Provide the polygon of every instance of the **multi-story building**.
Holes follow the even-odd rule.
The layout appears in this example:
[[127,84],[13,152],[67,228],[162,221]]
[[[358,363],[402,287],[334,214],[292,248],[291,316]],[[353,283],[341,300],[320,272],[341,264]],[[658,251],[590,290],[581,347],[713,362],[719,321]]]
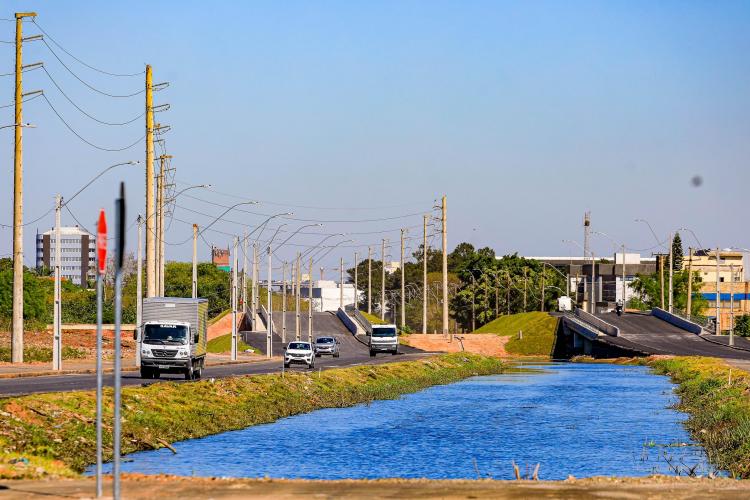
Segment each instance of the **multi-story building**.
[[[95,278],[96,243],[95,237],[77,226],[60,228],[61,239],[60,248],[60,270],[62,279],[66,279],[77,285],[86,286],[89,278]],[[43,233],[36,233],[36,267],[51,269],[56,265],[55,259],[56,241],[54,228]]]
[[231,266],[229,262],[230,258],[230,252],[229,248],[225,248],[227,249],[212,246],[212,263],[218,268],[225,271],[230,272],[231,270]]
[[720,258],[718,269],[716,259],[716,250],[694,250],[692,257],[685,255],[682,263],[683,269],[687,269],[690,265],[693,273],[698,274],[704,284],[716,283],[718,274],[718,282],[725,283],[733,282],[738,283],[744,281],[744,274],[743,253],[741,252],[726,250],[722,250],[718,253]]

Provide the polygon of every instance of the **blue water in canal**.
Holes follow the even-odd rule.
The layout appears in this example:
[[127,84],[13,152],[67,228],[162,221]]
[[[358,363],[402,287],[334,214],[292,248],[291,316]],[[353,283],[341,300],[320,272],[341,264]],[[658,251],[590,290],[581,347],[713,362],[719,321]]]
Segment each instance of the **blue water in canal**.
[[176,443],[177,455],[166,449],[136,453],[129,456],[121,468],[126,472],[207,476],[330,479],[399,477],[424,478],[475,478],[479,475],[501,479],[513,479],[512,461],[520,465],[522,475],[540,462],[539,479],[565,479],[569,474],[578,477],[601,475],[640,476],[655,473],[674,474],[676,469],[684,476],[688,467],[697,467],[696,472],[703,475],[711,471],[702,449],[693,444],[681,424],[687,416],[668,408],[677,401],[668,378],[651,374],[645,367],[592,364],[549,363],[534,366],[542,372],[476,377],[455,384],[434,387],[402,398],[342,409],[327,409],[283,419],[274,423]]

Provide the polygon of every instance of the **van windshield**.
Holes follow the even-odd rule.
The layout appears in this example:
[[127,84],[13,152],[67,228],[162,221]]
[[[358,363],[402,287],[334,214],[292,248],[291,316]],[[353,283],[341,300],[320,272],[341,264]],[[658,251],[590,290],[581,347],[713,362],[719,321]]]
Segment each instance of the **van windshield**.
[[373,329],[372,334],[373,337],[391,337],[396,336],[396,331],[395,327],[378,327]]
[[187,344],[187,327],[183,325],[157,324],[150,324],[145,327],[143,342],[149,344]]

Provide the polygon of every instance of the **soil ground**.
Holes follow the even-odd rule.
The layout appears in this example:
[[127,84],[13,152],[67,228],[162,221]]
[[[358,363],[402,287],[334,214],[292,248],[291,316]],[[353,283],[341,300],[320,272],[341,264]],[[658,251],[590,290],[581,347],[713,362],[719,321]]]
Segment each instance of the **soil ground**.
[[[63,345],[82,350],[86,353],[81,360],[94,360],[96,351],[96,330],[75,330],[73,331],[63,331],[62,336]],[[52,348],[53,340],[53,335],[51,331],[44,332],[24,332],[24,343],[26,347],[35,347]],[[123,357],[128,358],[134,357],[134,342],[131,331],[122,331],[121,336],[121,341]],[[113,349],[114,331],[103,330],[103,347],[104,359],[111,359],[113,355]],[[10,332],[0,332],[0,345],[10,345]],[[49,362],[41,362],[38,364],[46,366]],[[9,363],[0,362],[1,366]],[[27,363],[31,365],[36,363]]]
[[[599,499],[603,498],[626,499],[646,498],[653,499],[706,499],[710,498],[743,499],[750,497],[750,482],[727,479],[708,479],[660,476],[645,478],[596,478],[577,480],[572,478],[565,481],[533,481],[405,480],[401,479],[326,481],[197,478],[166,476],[124,475],[122,482],[122,496],[127,499],[168,498],[268,498],[281,499],[304,498],[431,498],[454,499],[479,498],[508,499],[544,498],[571,499]],[[0,481],[0,498],[17,499],[90,498],[94,496],[94,478],[68,480],[28,481]],[[104,484],[105,497],[111,494],[111,484],[108,479]]]
[[500,357],[508,357],[508,354],[504,347],[511,337],[500,336],[493,334],[478,334],[460,335],[461,341],[455,339],[450,342],[444,338],[443,334],[412,334],[405,338],[407,345],[429,352],[458,352],[462,351],[461,343],[463,343],[463,350],[478,354]]

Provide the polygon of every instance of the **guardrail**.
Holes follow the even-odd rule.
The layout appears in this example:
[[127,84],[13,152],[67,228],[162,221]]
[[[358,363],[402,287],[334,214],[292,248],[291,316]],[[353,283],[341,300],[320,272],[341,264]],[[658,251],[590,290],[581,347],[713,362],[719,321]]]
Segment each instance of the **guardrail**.
[[673,308],[672,314],[692,323],[694,323],[701,326],[705,332],[715,334],[716,326],[714,321],[704,316],[696,315],[692,315],[691,314],[689,318],[684,311],[677,309]]
[[274,324],[273,323],[273,318],[269,316],[268,312],[264,306],[262,304],[258,313],[260,317],[264,324],[266,331],[268,328],[269,320],[271,323],[272,330],[275,334],[277,331]]
[[619,336],[619,328],[606,322],[599,318],[579,308],[575,308],[575,316],[585,322],[595,327],[602,332],[610,336],[617,337]]
[[680,316],[657,307],[652,308],[652,315],[677,327],[692,333],[700,335],[703,331],[703,327],[695,322],[686,319]]
[[340,308],[335,312],[338,317],[346,327],[352,334],[356,335],[358,330],[357,326],[352,318],[348,315],[346,311]]
[[369,336],[372,332],[372,324],[363,316],[359,310],[355,309],[354,313],[354,317],[362,326],[365,330]]

